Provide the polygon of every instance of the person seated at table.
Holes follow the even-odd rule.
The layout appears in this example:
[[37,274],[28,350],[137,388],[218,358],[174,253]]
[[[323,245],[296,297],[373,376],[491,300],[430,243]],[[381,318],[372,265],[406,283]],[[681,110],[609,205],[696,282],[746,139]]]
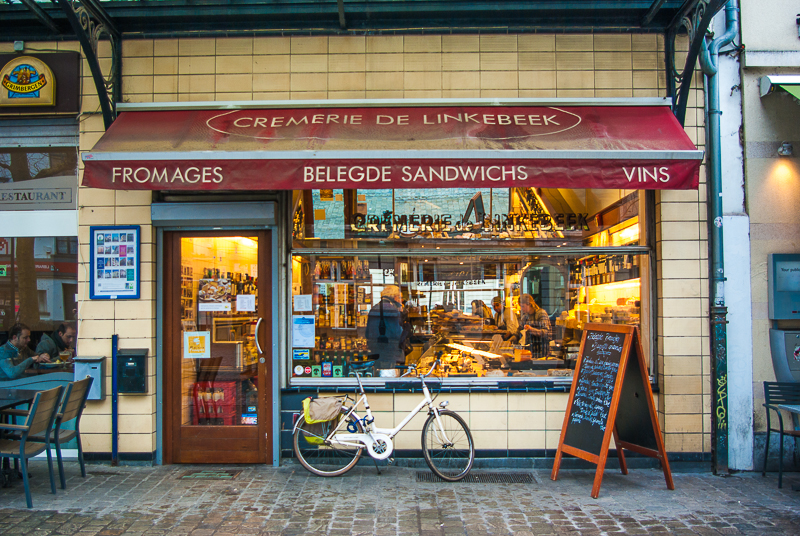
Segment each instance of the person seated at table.
[[19,355],[21,350],[26,347],[30,340],[30,328],[24,324],[15,324],[8,333],[9,339],[6,344],[0,347],[0,381],[11,380],[18,378],[24,374],[24,371],[35,363],[47,363],[51,361],[47,354],[39,354],[25,359],[17,364],[15,364],[15,360]]
[[52,362],[57,360],[62,352],[69,352],[71,357],[71,348],[75,338],[76,329],[71,325],[61,323],[51,335],[43,334],[36,348],[36,354],[48,354]]

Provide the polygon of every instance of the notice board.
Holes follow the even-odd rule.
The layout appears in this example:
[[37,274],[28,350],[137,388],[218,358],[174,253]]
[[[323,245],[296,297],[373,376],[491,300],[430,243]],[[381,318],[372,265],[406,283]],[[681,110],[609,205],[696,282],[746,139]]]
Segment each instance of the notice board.
[[596,464],[597,468],[591,497],[598,498],[611,438],[613,436],[622,473],[628,474],[623,449],[659,459],[663,469],[668,489],[674,489],[672,478],[659,426],[638,330],[635,326],[600,324],[585,324],[584,331],[551,478],[556,481],[563,454],[569,454]]

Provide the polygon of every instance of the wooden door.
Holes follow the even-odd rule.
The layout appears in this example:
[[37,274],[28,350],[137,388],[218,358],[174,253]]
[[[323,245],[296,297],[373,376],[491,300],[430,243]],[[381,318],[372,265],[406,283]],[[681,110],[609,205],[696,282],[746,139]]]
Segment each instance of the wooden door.
[[270,408],[272,379],[271,322],[268,318],[272,300],[270,232],[253,231],[185,232],[165,233],[164,262],[164,420],[164,463],[264,463],[272,459],[271,444],[272,425]]

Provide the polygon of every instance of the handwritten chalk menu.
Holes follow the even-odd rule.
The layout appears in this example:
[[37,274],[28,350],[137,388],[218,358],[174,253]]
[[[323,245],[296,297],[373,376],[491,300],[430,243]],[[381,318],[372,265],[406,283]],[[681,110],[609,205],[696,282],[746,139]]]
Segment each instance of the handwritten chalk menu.
[[627,474],[624,449],[661,460],[668,489],[673,490],[674,486],[659,426],[638,330],[635,326],[600,324],[585,324],[584,331],[551,478],[557,480],[563,454],[568,454],[596,464],[597,468],[591,497],[598,497],[611,439],[614,438],[617,455],[622,473]]
[[577,381],[574,392],[567,431],[564,441],[568,444],[586,451],[599,455],[606,428],[623,347],[624,335],[619,333],[612,333],[596,331],[588,331],[586,335],[581,367],[576,375]]
[[90,231],[91,248],[90,291],[90,299],[138,299],[140,295],[140,226],[91,226]]

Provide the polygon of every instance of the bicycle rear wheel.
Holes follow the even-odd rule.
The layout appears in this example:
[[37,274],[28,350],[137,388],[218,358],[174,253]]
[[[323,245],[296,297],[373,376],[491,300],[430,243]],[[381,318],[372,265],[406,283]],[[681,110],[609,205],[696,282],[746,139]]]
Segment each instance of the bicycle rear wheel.
[[[303,415],[298,422],[293,435],[293,450],[299,462],[308,470],[315,475],[329,477],[342,475],[351,469],[357,462],[361,455],[363,447],[355,448],[334,444],[325,444],[324,440],[338,421],[332,421],[308,425]],[[360,434],[362,430],[361,423],[350,416],[349,422],[355,423]],[[343,425],[339,430],[346,434],[346,429]]]
[[463,479],[470,471],[474,461],[474,446],[472,437],[468,427],[463,419],[453,411],[445,410],[440,410],[438,423],[435,415],[431,414],[424,425],[422,433],[422,449],[425,460],[432,472],[444,480],[453,482]]

